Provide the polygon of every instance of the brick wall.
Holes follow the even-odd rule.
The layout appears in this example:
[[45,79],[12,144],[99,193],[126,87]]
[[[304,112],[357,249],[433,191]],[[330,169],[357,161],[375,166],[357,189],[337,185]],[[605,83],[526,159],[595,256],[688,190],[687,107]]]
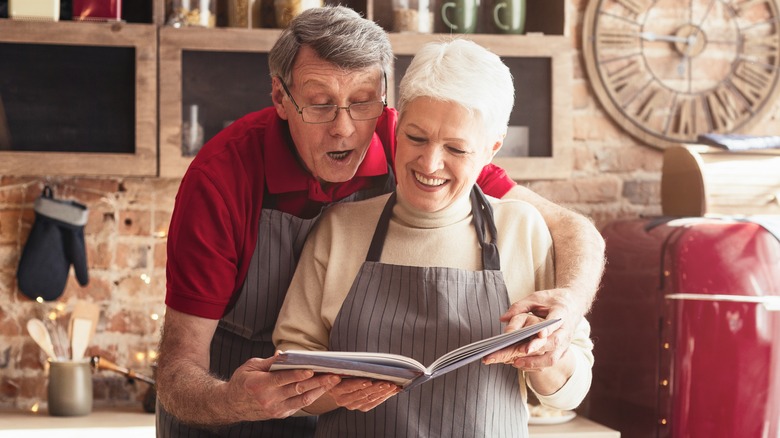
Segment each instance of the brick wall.
[[[158,338],[159,322],[151,317],[162,312],[165,286],[165,234],[179,181],[171,179],[39,178],[20,178],[0,177],[0,407],[30,409],[45,398],[44,356],[26,333],[25,324],[30,317],[44,317],[52,311],[66,314],[76,300],[87,299],[101,305],[102,317],[95,339],[86,354],[101,355],[123,366],[150,373],[148,353],[154,351]],[[620,130],[601,109],[584,76],[582,60],[577,53],[572,90],[575,162],[571,180],[535,181],[527,184],[543,196],[588,215],[599,225],[614,219],[659,214],[661,155],[659,151],[640,145]],[[75,199],[90,206],[90,214],[86,234],[91,279],[88,287],[82,288],[71,278],[63,296],[54,304],[33,302],[19,293],[16,286],[15,275],[20,253],[33,221],[32,203],[42,190],[44,183],[52,185],[58,197]],[[104,371],[95,376],[96,405],[138,404],[147,387],[142,383],[129,384],[120,375]],[[572,26],[569,32],[576,48],[580,46],[581,22],[586,0],[571,0],[567,9]],[[778,135],[779,102],[751,134]],[[61,304],[65,308],[59,311],[55,304]]]
[[[75,302],[79,300],[92,301],[100,306],[101,316],[95,337],[85,355],[99,355],[119,365],[150,375],[157,344],[165,291],[165,238],[179,180],[162,179],[24,178],[0,177],[0,407],[35,409],[37,403],[46,399],[45,356],[27,334],[26,323],[28,319],[54,317],[56,324],[64,327]],[[38,303],[18,292],[15,276],[20,254],[34,221],[33,202],[46,184],[52,187],[57,198],[76,200],[89,206],[89,215],[85,233],[90,280],[88,285],[82,288],[71,274],[62,296],[57,301]],[[103,370],[94,377],[95,405],[134,405],[139,407],[148,386],[142,382],[129,383],[118,373]]]

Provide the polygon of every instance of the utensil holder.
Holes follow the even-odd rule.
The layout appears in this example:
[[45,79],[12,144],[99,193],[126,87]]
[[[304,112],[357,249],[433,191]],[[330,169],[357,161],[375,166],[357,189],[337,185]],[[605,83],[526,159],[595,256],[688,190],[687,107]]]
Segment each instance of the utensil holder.
[[49,378],[47,391],[49,416],[82,416],[91,413],[93,404],[93,386],[90,359],[75,361],[49,361]]

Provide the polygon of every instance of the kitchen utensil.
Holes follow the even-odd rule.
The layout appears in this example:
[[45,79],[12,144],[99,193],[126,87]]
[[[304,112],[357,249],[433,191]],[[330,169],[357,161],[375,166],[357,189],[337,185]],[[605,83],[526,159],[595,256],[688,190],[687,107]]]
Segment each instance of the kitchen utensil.
[[53,344],[49,333],[44,323],[40,319],[34,318],[27,321],[27,330],[31,336],[39,346],[47,355],[50,359],[54,360],[58,359],[54,351]]
[[70,340],[67,335],[66,331],[65,324],[59,324],[54,319],[46,318],[44,323],[48,329],[54,344],[54,350],[58,358],[67,358],[71,356],[70,351]]
[[80,318],[75,318],[72,325],[71,348],[72,359],[75,361],[82,359],[88,345],[93,324],[91,320]]
[[143,410],[149,413],[155,413],[156,403],[156,391],[155,380],[132,370],[120,366],[99,356],[91,356],[91,363],[93,370],[97,371],[98,370],[104,369],[116,372],[124,375],[129,379],[135,379],[140,380],[150,385],[144,395],[143,402]]
[[110,361],[99,356],[91,356],[91,362],[93,369],[98,370],[103,369],[113,371],[124,375],[130,379],[135,379],[140,380],[151,385],[155,385],[155,380],[151,378],[136,372],[130,369],[122,367]]
[[70,315],[70,322],[68,325],[68,339],[71,339],[71,344],[73,337],[73,322],[78,318],[85,319],[92,322],[92,326],[87,336],[87,345],[90,344],[95,336],[95,330],[97,327],[98,320],[100,319],[100,309],[96,304],[85,301],[77,301],[73,306],[73,311]]

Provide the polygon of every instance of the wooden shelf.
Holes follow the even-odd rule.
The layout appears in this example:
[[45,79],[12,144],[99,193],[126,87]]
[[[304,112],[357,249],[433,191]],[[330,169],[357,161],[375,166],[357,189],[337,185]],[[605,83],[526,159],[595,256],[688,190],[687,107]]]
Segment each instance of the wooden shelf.
[[[94,23],[76,22],[36,23],[0,19],[0,44],[62,45],[83,47],[130,48],[135,52],[135,98],[132,118],[134,122],[132,153],[0,151],[0,173],[20,175],[124,175],[182,177],[192,158],[182,154],[181,144],[184,109],[195,104],[203,116],[206,141],[234,118],[270,105],[270,81],[268,75],[267,54],[280,34],[280,29],[198,28],[174,28],[165,26],[166,0],[147,0],[151,12],[150,23]],[[456,35],[476,41],[503,57],[516,77],[517,103],[509,125],[527,137],[527,150],[507,148],[494,160],[518,180],[564,178],[570,174],[573,160],[570,148],[572,133],[570,90],[573,71],[573,51],[567,31],[565,0],[527,0],[527,35],[511,36],[488,34]],[[389,33],[397,60],[391,77],[390,104],[394,103],[396,85],[412,56],[424,43],[444,39],[446,34],[425,34]],[[353,0],[344,3],[388,29],[392,28],[392,2],[376,0]],[[3,143],[3,124],[0,116],[0,150]],[[58,104],[53,111],[68,111],[67,105]],[[81,131],[95,128],[78,126]]]
[[[181,146],[183,114],[183,106],[189,102],[210,105],[222,105],[244,107],[248,110],[234,113],[235,117],[270,105],[270,81],[266,56],[282,31],[276,29],[198,28],[184,28],[178,29],[166,27],[160,29],[160,177],[179,177],[183,175],[192,158],[183,155]],[[209,52],[215,57],[220,57],[222,63],[198,63],[194,61],[193,69],[201,71],[187,71],[184,64],[188,52],[198,52],[207,58]],[[236,58],[241,54],[258,54],[265,60],[265,64],[254,64],[251,69],[240,65],[241,60]],[[183,83],[196,83],[197,91],[184,89]],[[192,94],[212,98],[194,102]],[[212,124],[215,111],[207,107],[201,109],[207,114],[212,113]],[[207,130],[206,141],[216,132]],[[200,75],[205,79],[198,81],[193,80]],[[236,59],[238,67],[234,66],[232,59]],[[237,80],[238,76],[247,80]],[[224,110],[215,112],[224,114]],[[246,91],[253,87],[253,92]]]
[[[530,130],[531,156],[496,157],[495,162],[506,169],[511,177],[519,180],[561,178],[569,177],[572,167],[572,156],[569,145],[572,137],[571,119],[568,115],[571,107],[570,94],[572,71],[572,51],[568,37],[535,35],[523,36],[506,36],[477,34],[464,36],[492,50],[503,58],[515,71],[518,102],[513,113],[513,122]],[[183,175],[192,158],[182,155],[181,141],[184,107],[188,102],[210,105],[244,106],[254,103],[253,111],[270,105],[270,88],[243,93],[229,90],[229,84],[225,75],[240,75],[241,65],[226,67],[231,62],[223,57],[221,62],[203,62],[188,67],[201,71],[188,71],[186,64],[187,53],[200,52],[206,57],[209,51],[215,58],[219,53],[234,52],[255,53],[262,56],[269,51],[278,37],[280,31],[271,29],[239,29],[225,28],[213,29],[191,28],[182,29],[162,28],[160,32],[160,176],[177,177]],[[428,42],[442,40],[443,34],[406,34],[390,33],[390,38],[396,58],[396,71],[387,78],[390,82],[389,102],[395,104],[395,89],[408,62],[420,47]],[[269,88],[267,65],[252,65],[251,78]],[[531,86],[524,80],[534,68],[519,68],[530,62],[534,66],[544,66],[535,76],[531,76]],[[220,109],[207,107],[202,109],[207,113],[225,113]],[[202,99],[209,94],[209,88],[212,96],[219,93],[220,99]],[[259,87],[247,79],[240,82],[247,86]],[[217,132],[207,129],[206,141]],[[191,77],[200,75],[206,78],[195,82]],[[186,83],[193,84],[197,90],[188,89]],[[223,73],[213,71],[222,68]],[[201,102],[195,102],[200,95]]]
[[[8,97],[14,97],[14,101],[37,126],[27,126],[28,133],[32,128],[36,134],[67,138],[70,131],[79,133],[75,138],[82,139],[96,133],[97,138],[90,147],[101,149],[101,143],[126,142],[128,151],[124,153],[101,152],[75,153],[62,150],[50,152],[47,146],[39,148],[34,144],[22,151],[13,151],[14,133],[13,129],[4,137],[11,140],[0,149],[0,173],[10,175],[126,175],[149,176],[157,174],[157,28],[151,24],[130,24],[118,22],[35,22],[0,20],[0,48],[13,51],[20,44],[29,44],[29,50],[39,50],[43,53],[51,53],[52,48],[63,51],[104,48],[117,50],[97,51],[104,53],[121,52],[128,61],[121,76],[128,78],[135,95],[126,96],[128,84],[111,84],[112,78],[98,77],[103,68],[116,67],[95,58],[92,71],[88,65],[78,65],[61,56],[58,63],[53,59],[33,59],[27,69],[40,69],[48,74],[39,78],[7,78],[22,86],[8,86],[2,127],[8,129],[8,120],[14,120]],[[118,121],[119,125],[129,126],[127,138],[104,131],[114,127],[97,126],[90,116],[80,117],[73,126],[56,126],[60,119],[67,115],[93,112],[98,105],[99,116]],[[83,89],[67,88],[75,82],[86,85]],[[113,116],[112,109],[129,113]],[[75,144],[72,149],[79,151],[85,145]],[[22,70],[22,65],[14,65],[14,71]],[[0,88],[0,100],[5,91]]]

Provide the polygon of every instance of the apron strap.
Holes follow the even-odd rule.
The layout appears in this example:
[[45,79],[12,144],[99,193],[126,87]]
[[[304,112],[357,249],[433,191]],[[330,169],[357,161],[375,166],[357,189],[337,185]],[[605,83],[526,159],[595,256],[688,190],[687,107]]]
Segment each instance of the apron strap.
[[368,253],[366,257],[366,261],[373,262],[379,262],[383,248],[393,208],[396,202],[396,192],[394,191],[390,196],[387,201],[376,227]]
[[[479,187],[475,185],[471,193],[472,211],[473,219],[482,251],[483,269],[488,270],[500,270],[500,258],[496,243],[497,230],[495,224],[492,207]],[[396,200],[396,192],[393,192],[388,199],[376,227],[366,259],[369,262],[379,262],[383,248],[385,239]],[[487,241],[485,235],[485,226],[490,234],[491,240]]]
[[[483,269],[488,270],[500,270],[500,258],[496,243],[497,235],[497,230],[494,219],[492,207],[481,189],[475,184],[470,196],[472,204],[473,219],[482,251]],[[490,234],[490,242],[487,241],[485,231],[486,225]]]

